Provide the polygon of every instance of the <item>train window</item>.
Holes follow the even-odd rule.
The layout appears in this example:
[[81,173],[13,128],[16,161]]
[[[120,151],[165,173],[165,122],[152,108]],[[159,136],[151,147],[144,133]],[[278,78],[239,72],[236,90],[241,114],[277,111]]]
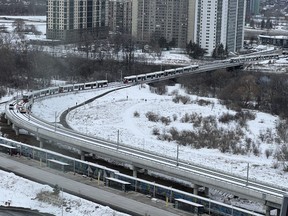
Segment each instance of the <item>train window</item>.
[[14,104],[9,104],[9,110],[13,110],[14,108]]

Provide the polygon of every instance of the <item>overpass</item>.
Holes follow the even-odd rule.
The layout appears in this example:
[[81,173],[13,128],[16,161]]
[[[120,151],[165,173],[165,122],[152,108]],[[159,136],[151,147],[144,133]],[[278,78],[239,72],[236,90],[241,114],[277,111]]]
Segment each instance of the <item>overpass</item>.
[[[57,128],[53,125],[30,114],[21,114],[14,110],[9,109],[7,104],[5,111],[6,117],[9,123],[12,123],[16,132],[21,128],[35,135],[40,142],[40,146],[43,147],[44,140],[48,140],[75,148],[81,151],[83,161],[85,153],[91,153],[105,158],[109,158],[122,163],[128,164],[132,166],[134,176],[137,176],[137,170],[144,169],[187,182],[193,183],[194,193],[197,194],[200,186],[207,188],[214,188],[223,191],[245,198],[257,201],[266,205],[268,216],[271,209],[276,209],[280,210],[284,192],[282,188],[278,188],[274,186],[251,180],[245,177],[237,176],[218,171],[197,165],[190,162],[180,160],[177,158],[168,157],[126,145],[117,143],[94,137],[91,137],[69,129],[63,128]],[[202,67],[192,73],[199,73],[220,68],[237,67],[242,64],[236,63],[232,65],[227,62],[200,66]],[[122,85],[117,88],[123,88]]]

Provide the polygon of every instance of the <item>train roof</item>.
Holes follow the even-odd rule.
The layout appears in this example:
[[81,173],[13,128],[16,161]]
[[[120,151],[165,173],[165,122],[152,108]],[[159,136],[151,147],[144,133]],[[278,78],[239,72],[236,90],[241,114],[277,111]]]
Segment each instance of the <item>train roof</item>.
[[125,76],[124,79],[127,79],[136,78],[136,75],[132,75],[128,76]]

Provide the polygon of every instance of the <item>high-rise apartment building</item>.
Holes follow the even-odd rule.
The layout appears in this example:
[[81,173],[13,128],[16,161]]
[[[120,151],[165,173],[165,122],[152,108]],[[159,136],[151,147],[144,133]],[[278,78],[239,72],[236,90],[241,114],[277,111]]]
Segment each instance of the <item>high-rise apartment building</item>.
[[47,20],[46,35],[47,39],[51,39],[60,40],[67,42],[72,42],[79,41],[84,34],[93,34],[93,36],[101,38],[108,34],[108,12],[109,2],[105,0],[47,0]]
[[168,42],[174,41],[177,47],[186,47],[187,41],[187,36],[188,28],[191,32],[191,24],[189,27],[188,22],[189,16],[188,12],[189,8],[189,1],[195,1],[193,0],[133,0],[132,19],[132,35],[136,37],[140,41],[148,42],[152,39],[158,39],[163,36]]
[[109,3],[109,30],[114,33],[118,33],[131,34],[132,26],[132,0],[110,0]]
[[246,6],[246,17],[248,21],[253,15],[259,15],[260,11],[260,0],[245,0],[247,1]]
[[230,52],[237,52],[242,48],[244,39],[244,27],[245,5],[245,0],[196,0],[196,14],[195,27],[194,42],[198,44],[203,48],[207,50],[208,55],[212,55],[214,48],[221,43]]

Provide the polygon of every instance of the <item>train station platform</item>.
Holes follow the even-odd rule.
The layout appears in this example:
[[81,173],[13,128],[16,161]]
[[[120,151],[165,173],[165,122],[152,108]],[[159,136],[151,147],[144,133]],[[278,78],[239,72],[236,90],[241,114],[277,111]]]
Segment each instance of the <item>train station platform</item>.
[[15,174],[39,183],[47,184],[53,187],[57,184],[60,187],[66,192],[72,194],[105,206],[108,206],[115,210],[135,216],[164,216],[191,216],[195,215],[175,208],[172,203],[168,203],[168,204],[161,200],[156,200],[141,194],[131,191],[127,192],[109,187],[105,186],[104,182],[99,182],[94,179],[88,178],[84,176],[59,170],[52,169],[43,164],[42,165],[35,161],[23,157],[11,156],[6,154],[0,153],[0,169],[15,173]]

